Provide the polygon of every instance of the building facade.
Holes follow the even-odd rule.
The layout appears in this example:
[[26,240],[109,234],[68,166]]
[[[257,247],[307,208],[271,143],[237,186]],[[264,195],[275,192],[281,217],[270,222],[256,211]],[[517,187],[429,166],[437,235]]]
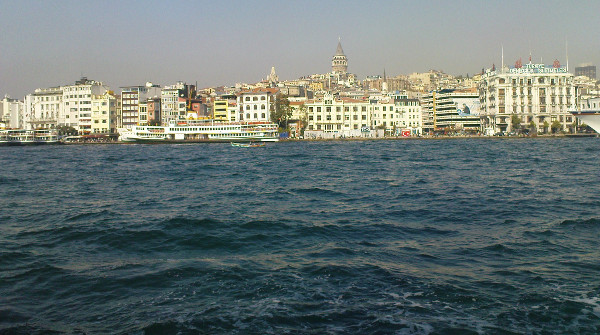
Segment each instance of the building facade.
[[551,65],[529,63],[522,65],[519,60],[513,68],[506,67],[498,71],[492,70],[486,71],[481,80],[479,86],[482,120],[482,127],[489,129],[496,133],[516,131],[516,125],[511,125],[516,118],[523,127],[535,128],[538,132],[549,132],[550,125],[560,123],[560,130],[564,130],[570,127],[575,118],[568,112],[576,107],[576,91],[573,80],[574,76],[556,61]]
[[[161,88],[157,85],[151,83],[147,83],[143,86],[134,86],[122,87],[121,98],[121,127],[126,128],[130,128],[135,125],[148,123],[147,105],[147,101],[149,98],[156,99],[161,97]],[[140,117],[140,107],[142,105],[143,113]]]
[[424,95],[421,102],[422,108],[422,116],[423,132],[430,134],[437,133],[477,133],[481,131],[480,107],[479,95],[476,89],[457,90],[449,89],[448,90],[434,91]]
[[99,96],[106,94],[110,89],[101,82],[93,81],[83,77],[73,85],[62,86],[62,100],[63,104],[62,115],[59,113],[58,121],[58,125],[63,125],[73,127],[81,134],[86,134],[91,133],[92,125],[92,95]]
[[107,92],[102,95],[92,95],[91,127],[91,133],[116,133],[116,99],[112,92]]
[[[7,128],[11,128],[15,129],[24,128],[24,116],[25,104],[17,99],[12,99],[6,95],[0,102],[0,122]],[[32,129],[31,127],[27,129]]]
[[336,97],[330,94],[326,94],[321,98],[307,101],[304,105],[306,112],[307,131],[318,132],[323,132],[322,137],[379,137],[385,135],[398,135],[405,131],[411,136],[421,135],[421,109],[417,100],[404,97],[397,99],[388,98],[384,100],[361,100],[343,97]]
[[590,78],[588,79],[596,80],[596,66],[592,65],[586,65],[584,66],[577,67],[576,66],[574,75],[577,76],[584,76]]
[[22,127],[26,129],[49,129],[56,128],[59,121],[59,116],[64,115],[63,110],[64,107],[62,103],[63,99],[63,89],[60,87],[51,87],[53,88],[37,89],[33,93],[26,96],[24,102],[24,108],[23,123]]
[[270,121],[270,114],[272,109],[274,108],[275,96],[278,92],[278,89],[274,88],[259,88],[251,90],[245,90],[238,93],[237,100],[238,113],[235,121],[260,122],[266,122]]

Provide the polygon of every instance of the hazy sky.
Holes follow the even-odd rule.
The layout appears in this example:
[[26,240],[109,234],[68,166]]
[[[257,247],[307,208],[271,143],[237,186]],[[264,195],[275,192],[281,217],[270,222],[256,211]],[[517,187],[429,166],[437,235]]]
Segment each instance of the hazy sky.
[[483,0],[411,1],[247,1],[58,1],[0,0],[0,95],[8,94],[19,99],[37,88],[56,86],[72,83],[83,75],[106,83],[114,89],[128,85],[143,85],[147,80],[165,86],[182,80],[203,87],[255,82],[265,78],[274,65],[281,80],[294,79],[304,75],[329,72],[339,37],[349,61],[349,70],[361,79],[368,75],[382,74],[384,67],[388,76],[438,69],[451,74],[472,74],[501,61],[501,46],[504,46],[505,63],[512,65],[520,57],[526,62],[531,51],[534,62],[552,63],[554,59],[566,64],[565,40],[568,44],[570,70],[581,63],[592,63],[600,67],[600,1],[487,1]]

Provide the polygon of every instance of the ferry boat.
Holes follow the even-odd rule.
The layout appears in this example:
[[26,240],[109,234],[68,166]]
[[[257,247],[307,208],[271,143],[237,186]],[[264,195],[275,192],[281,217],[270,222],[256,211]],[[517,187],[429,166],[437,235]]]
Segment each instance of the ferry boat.
[[273,142],[278,141],[278,128],[277,124],[265,122],[216,122],[213,120],[180,120],[176,121],[171,121],[168,126],[134,126],[130,129],[119,129],[119,140],[123,142],[147,142],[151,143],[170,142]]
[[59,144],[58,135],[55,130],[46,130],[48,129],[40,130],[12,129],[0,129],[0,145],[28,145],[51,144]]
[[582,110],[570,111],[571,115],[572,114],[589,126],[597,132],[600,133],[600,110],[596,109],[595,110],[589,109],[584,109]]

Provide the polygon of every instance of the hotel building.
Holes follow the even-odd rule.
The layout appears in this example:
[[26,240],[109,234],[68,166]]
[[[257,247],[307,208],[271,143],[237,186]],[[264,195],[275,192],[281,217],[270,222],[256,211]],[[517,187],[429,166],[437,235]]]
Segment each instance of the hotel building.
[[556,60],[553,65],[537,64],[521,64],[519,59],[513,68],[504,67],[498,71],[491,69],[485,72],[479,85],[479,91],[482,119],[482,127],[495,132],[509,132],[514,130],[511,121],[514,114],[520,119],[520,124],[526,127],[530,124],[534,124],[537,130],[543,132],[549,131],[550,125],[556,121],[560,122],[562,130],[567,128],[573,123],[574,117],[567,111],[576,107],[576,91],[572,74]]
[[[63,90],[61,87],[43,88],[36,89],[33,93],[26,96],[24,100],[24,108],[23,123],[18,126],[27,129],[49,129],[56,128],[59,121],[60,116],[64,115],[63,110]],[[70,118],[66,125],[75,127],[77,123],[77,119],[76,118],[71,122]],[[15,124],[14,122],[10,124]]]

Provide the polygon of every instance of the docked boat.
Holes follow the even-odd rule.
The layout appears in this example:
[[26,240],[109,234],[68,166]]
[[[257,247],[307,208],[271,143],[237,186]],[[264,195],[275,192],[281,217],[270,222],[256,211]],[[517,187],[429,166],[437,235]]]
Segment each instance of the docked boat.
[[583,110],[570,111],[570,113],[574,115],[584,123],[589,126],[597,132],[600,133],[600,110],[596,109],[581,109]]
[[264,147],[265,145],[265,143],[252,143],[254,142],[248,143],[237,143],[233,142],[230,144],[234,147],[252,147],[250,148],[259,147]]
[[55,130],[46,130],[48,129],[40,130],[12,129],[0,129],[0,145],[29,145],[52,144],[59,144],[58,135]]
[[213,120],[180,120],[178,121],[171,121],[168,126],[134,126],[130,129],[119,129],[119,140],[123,142],[146,142],[151,143],[170,142],[267,142],[273,142],[278,141],[278,127],[276,124],[264,122],[216,122]]

